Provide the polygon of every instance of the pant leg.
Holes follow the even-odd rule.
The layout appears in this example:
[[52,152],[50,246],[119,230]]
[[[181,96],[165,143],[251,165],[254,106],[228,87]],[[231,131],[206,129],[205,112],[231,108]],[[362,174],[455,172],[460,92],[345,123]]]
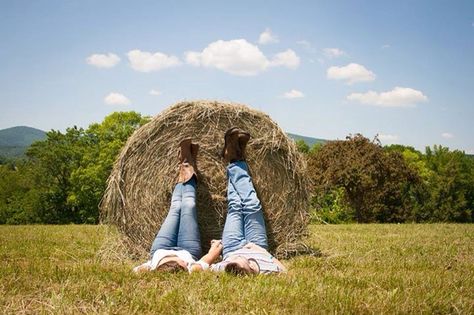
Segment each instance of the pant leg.
[[200,240],[200,236],[197,217],[196,198],[196,180],[194,175],[190,180],[183,184],[181,211],[179,225],[179,229],[177,241],[177,246],[188,251],[196,260],[200,258],[202,253]]
[[182,199],[183,184],[178,183],[173,190],[171,203],[169,211],[154,240],[151,247],[150,254],[152,258],[155,251],[159,249],[174,249],[177,245],[179,227],[180,219],[180,214]]
[[229,164],[228,169],[228,175],[230,180],[241,200],[244,225],[244,233],[246,241],[254,243],[266,249],[268,248],[268,243],[264,218],[261,204],[258,198],[250,176],[248,170],[248,165],[243,161],[240,161]]
[[228,206],[227,215],[223,231],[222,239],[223,249],[223,256],[225,257],[228,253],[232,252],[241,248],[246,244],[244,232],[244,224],[242,212],[242,205],[241,200],[236,191],[229,179],[228,181],[227,198]]

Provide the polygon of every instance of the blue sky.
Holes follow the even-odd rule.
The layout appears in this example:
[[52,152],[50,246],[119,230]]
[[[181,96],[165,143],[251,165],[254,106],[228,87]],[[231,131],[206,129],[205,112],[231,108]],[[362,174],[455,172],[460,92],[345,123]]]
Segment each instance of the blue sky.
[[170,105],[182,100],[213,99],[240,102],[268,113],[285,131],[326,139],[343,139],[346,135],[359,132],[370,138],[378,134],[384,144],[399,143],[422,149],[428,145],[439,144],[474,154],[474,1],[165,1],[0,1],[0,128],[27,125],[45,130],[66,128],[74,125],[86,127],[93,122],[98,122],[113,111],[134,110],[147,115],[156,115]]

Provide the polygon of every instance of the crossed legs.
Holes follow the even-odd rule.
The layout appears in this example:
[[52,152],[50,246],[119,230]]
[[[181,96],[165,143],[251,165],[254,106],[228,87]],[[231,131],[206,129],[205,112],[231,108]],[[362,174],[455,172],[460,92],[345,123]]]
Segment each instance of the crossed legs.
[[228,200],[228,211],[222,237],[224,258],[229,253],[239,249],[251,242],[266,249],[268,248],[268,244],[266,231],[262,208],[251,179],[246,162],[242,161],[237,161],[229,164],[227,168],[228,184],[227,198]]
[[156,236],[151,246],[150,255],[153,256],[154,252],[159,249],[175,250],[179,250],[183,249],[188,251],[196,261],[201,255],[201,250],[200,237],[197,219],[196,200],[196,180],[194,175],[191,179],[184,183],[178,183],[175,187],[172,196],[171,205],[167,216]]

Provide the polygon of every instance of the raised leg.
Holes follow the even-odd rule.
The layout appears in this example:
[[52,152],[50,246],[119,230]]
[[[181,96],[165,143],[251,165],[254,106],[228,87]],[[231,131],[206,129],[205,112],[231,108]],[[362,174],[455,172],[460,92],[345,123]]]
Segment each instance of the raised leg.
[[202,253],[201,250],[200,236],[197,218],[196,199],[196,180],[194,175],[190,180],[183,184],[181,210],[179,225],[179,229],[177,241],[177,246],[188,251],[196,260],[200,258]]
[[261,204],[258,198],[250,176],[248,170],[248,165],[243,161],[238,161],[229,164],[228,169],[228,174],[229,180],[239,197],[242,205],[242,213],[244,228],[244,234],[246,241],[256,244],[266,249],[268,248],[268,243],[264,218]]
[[150,252],[151,258],[155,251],[159,249],[174,249],[177,245],[179,228],[183,189],[183,183],[178,183],[175,187],[173,191],[171,203],[170,208],[168,214],[160,228],[152,244]]
[[242,211],[242,205],[241,200],[234,187],[232,183],[228,180],[227,198],[228,204],[228,208],[227,215],[223,231],[222,241],[223,247],[223,254],[224,256],[228,253],[239,249],[243,247],[246,243],[244,231],[244,223]]

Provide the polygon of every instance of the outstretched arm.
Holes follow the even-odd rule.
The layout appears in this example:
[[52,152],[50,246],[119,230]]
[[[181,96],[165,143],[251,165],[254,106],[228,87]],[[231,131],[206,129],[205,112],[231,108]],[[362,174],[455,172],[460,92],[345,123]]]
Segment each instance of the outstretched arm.
[[223,248],[221,240],[212,240],[211,242],[211,246],[208,253],[201,258],[200,261],[202,261],[210,265],[211,264],[215,262],[220,255],[222,251]]
[[208,253],[201,258],[198,262],[192,266],[190,271],[192,272],[197,271],[201,271],[208,268],[204,268],[203,265],[205,266],[209,266],[211,264],[215,262],[220,255],[222,251],[223,247],[221,241],[222,240],[212,240],[211,242],[211,246]]

